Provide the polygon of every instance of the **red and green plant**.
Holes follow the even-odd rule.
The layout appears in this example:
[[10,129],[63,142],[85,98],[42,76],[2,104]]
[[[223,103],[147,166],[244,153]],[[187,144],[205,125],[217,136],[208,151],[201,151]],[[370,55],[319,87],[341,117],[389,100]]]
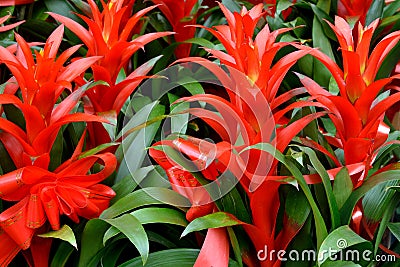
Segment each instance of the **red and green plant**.
[[[219,266],[373,266],[380,258],[379,266],[397,266],[400,261],[400,158],[399,105],[400,5],[398,1],[283,1],[222,1],[60,0],[0,1],[0,266]],[[368,258],[346,258],[346,252],[368,254]],[[301,256],[315,254],[313,258],[291,258],[291,251]]]

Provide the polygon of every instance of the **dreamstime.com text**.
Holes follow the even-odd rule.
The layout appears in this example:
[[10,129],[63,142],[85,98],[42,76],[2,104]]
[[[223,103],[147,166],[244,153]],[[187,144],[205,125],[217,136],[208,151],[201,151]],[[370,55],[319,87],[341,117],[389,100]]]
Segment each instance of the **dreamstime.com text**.
[[317,262],[321,263],[329,259],[331,261],[339,261],[337,260],[356,262],[365,261],[369,262],[373,261],[378,262],[396,262],[396,255],[382,254],[374,256],[373,251],[369,250],[365,250],[361,251],[353,249],[349,249],[343,250],[348,246],[344,239],[339,239],[337,243],[337,248],[339,249],[330,248],[326,250],[320,250],[318,253],[314,250],[305,250],[301,251],[293,250],[269,250],[267,246],[257,252],[257,256],[258,260],[263,261],[271,260],[272,261],[276,260],[285,261],[296,261]]

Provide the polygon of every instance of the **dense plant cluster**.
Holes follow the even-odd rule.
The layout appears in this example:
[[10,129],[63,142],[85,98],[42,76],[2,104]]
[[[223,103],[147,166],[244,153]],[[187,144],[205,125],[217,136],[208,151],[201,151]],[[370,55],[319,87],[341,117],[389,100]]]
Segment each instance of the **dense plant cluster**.
[[400,262],[400,1],[367,0],[273,0],[223,1],[193,0],[2,0],[0,7],[0,266],[261,266],[397,266]]

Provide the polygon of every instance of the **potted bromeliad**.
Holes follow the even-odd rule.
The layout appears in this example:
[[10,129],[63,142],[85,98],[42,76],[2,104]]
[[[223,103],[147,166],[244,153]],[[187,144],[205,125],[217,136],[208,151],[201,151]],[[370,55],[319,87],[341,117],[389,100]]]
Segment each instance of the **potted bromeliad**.
[[151,0],[5,0],[0,4],[0,266],[250,266],[398,266],[400,262],[400,1],[294,0],[253,1]]

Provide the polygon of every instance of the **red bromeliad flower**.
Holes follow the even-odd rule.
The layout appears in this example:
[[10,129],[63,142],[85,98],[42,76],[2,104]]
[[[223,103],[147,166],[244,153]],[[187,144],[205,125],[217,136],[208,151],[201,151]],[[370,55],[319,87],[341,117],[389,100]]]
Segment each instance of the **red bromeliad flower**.
[[[0,126],[1,130],[0,139],[9,153],[17,168],[20,167],[33,165],[47,168],[50,159],[49,154],[58,132],[63,125],[73,122],[86,121],[108,122],[108,120],[93,115],[79,113],[69,114],[85,92],[85,87],[81,87],[73,92],[56,106],[61,94],[66,88],[71,90],[71,82],[85,71],[92,64],[97,61],[100,57],[90,57],[76,60],[64,68],[64,64],[67,60],[80,46],[76,46],[64,51],[57,59],[56,57],[63,33],[63,26],[59,26],[50,36],[41,52],[36,52],[36,63],[28,43],[16,33],[18,48],[16,57],[10,50],[0,46],[0,62],[5,64],[13,75],[5,89],[5,93],[0,96],[0,104],[11,104],[21,110],[25,120],[25,130],[5,118],[0,118],[1,122]],[[22,101],[13,94],[19,89],[22,96]]]
[[62,93],[66,88],[72,91],[72,82],[101,57],[90,57],[77,59],[66,67],[64,65],[68,58],[79,49],[80,45],[69,48],[57,57],[58,50],[62,40],[64,28],[62,24],[51,34],[47,40],[43,50],[39,52],[35,51],[35,59],[31,52],[30,46],[20,35],[16,34],[16,39],[19,46],[15,55],[8,49],[0,47],[0,62],[6,64],[13,75],[14,80],[9,83],[5,91],[7,93],[14,94],[18,88],[21,90],[23,102],[26,104],[37,107],[48,124],[51,118],[51,111]]
[[355,187],[361,185],[369,170],[378,150],[385,145],[390,129],[383,121],[386,110],[391,106],[400,101],[400,93],[397,92],[377,103],[377,98],[382,88],[394,79],[399,79],[399,74],[383,79],[375,80],[378,71],[387,55],[400,39],[400,31],[393,32],[381,40],[369,54],[372,35],[377,26],[378,20],[364,29],[359,23],[357,44],[353,39],[350,27],[343,18],[336,17],[334,25],[330,25],[336,34],[340,44],[343,58],[343,71],[328,57],[317,50],[310,50],[310,54],[318,58],[332,73],[338,85],[340,93],[336,96],[323,89],[309,78],[300,75],[300,80],[312,96],[322,107],[330,112],[330,117],[336,128],[336,137],[326,137],[333,146],[344,149],[345,165],[363,163],[365,168],[363,175],[352,176]]
[[[198,0],[184,0],[178,4],[175,0],[152,0],[153,3],[159,5],[158,7],[165,16],[171,25],[173,30],[176,34],[174,36],[176,42],[183,42],[192,38],[195,37],[195,29],[192,25],[196,24],[197,14],[197,10],[194,10],[195,6],[198,2]],[[174,52],[177,58],[184,58],[190,55],[191,44],[181,44],[176,47]]]
[[[256,26],[263,14],[263,4],[257,5],[248,11],[243,7],[241,13],[231,13],[227,8],[220,4],[220,6],[228,21],[228,25],[220,25],[213,28],[207,28],[224,46],[226,53],[222,51],[211,49],[205,49],[208,51],[223,64],[236,69],[243,73],[261,90],[271,107],[273,109],[280,105],[282,98],[278,100],[276,97],[280,84],[288,71],[300,58],[308,53],[307,51],[297,51],[290,53],[279,60],[273,65],[273,61],[277,53],[281,48],[293,44],[288,42],[275,42],[279,34],[289,31],[290,29],[286,28],[271,32],[266,24],[253,40],[253,37]],[[301,92],[297,91],[291,93],[290,98]]]
[[[115,196],[114,191],[107,186],[98,183],[104,180],[116,169],[117,163],[115,156],[111,153],[107,153],[79,158],[80,150],[83,145],[83,137],[72,158],[65,162],[52,173],[45,168],[34,166],[28,166],[0,176],[0,198],[7,201],[18,202],[0,214],[0,257],[0,266],[7,266],[21,249],[25,250],[31,248],[32,255],[35,266],[47,266],[51,239],[46,239],[35,243],[36,234],[51,229],[56,230],[60,229],[60,215],[65,215],[75,222],[79,223],[79,217],[89,219],[98,217],[102,211],[108,207],[110,199]],[[100,172],[93,174],[87,174],[96,162],[105,166]]]
[[[268,114],[268,103],[261,90],[256,87],[241,73],[235,69],[230,68],[230,77],[218,66],[207,60],[199,60],[197,63],[211,70],[223,82],[223,86],[230,90],[231,102],[217,96],[205,94],[182,98],[178,101],[194,102],[199,101],[204,102],[213,107],[218,112],[197,108],[192,108],[187,111],[208,123],[219,135],[222,141],[214,145],[204,140],[200,140],[190,137],[186,140],[179,138],[172,141],[163,141],[162,145],[168,146],[183,153],[192,160],[204,177],[211,181],[216,180],[219,175],[228,169],[233,173],[249,196],[254,226],[248,230],[253,242],[257,249],[262,249],[265,244],[270,248],[284,249],[302,226],[304,222],[288,223],[285,227],[289,234],[276,236],[276,225],[279,207],[279,197],[278,190],[282,177],[275,176],[276,168],[269,171],[274,158],[266,152],[257,150],[246,150],[249,146],[261,143],[274,143],[281,152],[286,148],[292,138],[312,120],[324,114],[322,113],[311,114],[280,129],[274,139],[275,126],[272,114]],[[173,185],[177,179],[171,179],[172,170],[185,171],[165,155],[163,151],[150,150],[150,154],[166,171]],[[188,175],[196,182],[184,184],[179,180],[181,186],[186,186],[185,190],[194,191],[191,187],[195,186],[197,190],[204,190],[191,174],[186,171],[185,181],[189,180]],[[206,204],[195,209],[198,214],[210,213],[212,209]],[[200,253],[199,262],[207,262],[206,257],[214,257],[205,253]],[[201,193],[203,203],[208,203],[210,196]],[[272,261],[264,261],[265,266],[278,263],[277,258]],[[246,257],[245,261],[252,266],[251,257]],[[175,189],[182,194],[188,196],[186,191]],[[220,243],[220,248],[225,249],[226,245]],[[189,210],[192,219],[193,210]],[[205,243],[201,251],[206,250]]]
[[135,27],[141,18],[148,12],[157,6],[154,6],[146,8],[131,16],[130,14],[134,1],[113,0],[106,4],[102,1],[103,9],[101,13],[93,0],[88,1],[92,14],[90,18],[85,16],[79,15],[85,22],[89,26],[89,31],[76,22],[66,17],[54,13],[50,13],[55,19],[63,23],[72,31],[77,35],[88,48],[87,56],[102,56],[102,59],[92,66],[95,80],[100,80],[108,82],[110,86],[97,86],[87,93],[91,103],[91,107],[97,112],[102,112],[114,110],[118,113],[126,100],[134,89],[144,77],[150,69],[148,66],[131,77],[130,75],[126,78],[137,85],[135,86],[124,84],[124,86],[116,84],[118,75],[122,68],[127,65],[132,55],[146,44],[158,38],[166,36],[171,34],[171,32],[163,32],[151,33],[140,36],[131,40]]
[[[92,65],[94,81],[105,81],[109,85],[99,85],[94,87],[86,92],[88,99],[85,103],[85,109],[86,113],[101,113],[113,118],[115,120],[122,107],[131,94],[143,79],[147,78],[147,74],[153,66],[158,58],[149,61],[138,68],[130,74],[121,82],[117,83],[117,78],[122,68],[126,67],[133,54],[150,42],[158,38],[173,34],[170,32],[165,32],[149,33],[132,39],[135,28],[140,19],[148,12],[157,6],[148,7],[142,10],[133,15],[130,14],[135,0],[126,1],[122,0],[111,0],[107,4],[102,1],[103,9],[101,13],[94,0],[88,0],[91,11],[91,17],[79,15],[88,26],[88,30],[76,22],[68,18],[54,13],[50,13],[55,19],[63,23],[81,39],[88,49],[87,56],[102,56],[102,59]],[[89,124],[90,146],[94,147],[100,144],[110,142],[111,139],[108,133],[102,125],[97,123]]]
[[362,24],[366,24],[365,23],[366,16],[372,2],[372,0],[339,0],[337,3],[337,11],[339,16],[345,18],[349,21],[358,21],[362,23]]
[[[325,114],[323,113],[311,114],[288,125],[286,120],[279,116],[279,122],[281,126],[276,129],[276,137],[272,137],[275,130],[273,118],[278,107],[296,95],[304,93],[305,89],[298,89],[276,97],[281,82],[288,71],[302,56],[306,55],[310,51],[302,50],[290,53],[278,61],[272,66],[274,58],[279,49],[292,43],[275,43],[277,35],[290,29],[283,29],[271,33],[266,25],[253,41],[253,35],[256,25],[263,14],[262,5],[258,5],[248,11],[244,8],[241,13],[231,13],[224,6],[220,5],[227,19],[229,25],[221,25],[208,30],[219,39],[226,49],[226,53],[218,50],[207,50],[222,63],[228,66],[229,75],[212,62],[199,58],[188,58],[177,62],[195,62],[210,70],[222,83],[227,90],[229,97],[229,101],[214,95],[197,95],[180,99],[189,102],[199,101],[207,103],[218,111],[218,115],[211,111],[198,108],[191,108],[189,112],[203,120],[219,133],[222,141],[214,146],[210,143],[208,150],[214,150],[218,165],[208,167],[209,172],[215,175],[210,179],[216,179],[217,175],[228,169],[233,173],[249,196],[254,226],[247,230],[257,250],[261,249],[267,244],[269,248],[285,249],[291,240],[301,228],[304,222],[291,222],[286,225],[284,231],[289,234],[276,234],[276,227],[278,212],[280,204],[278,190],[282,177],[276,176],[276,162],[270,172],[267,165],[273,162],[272,156],[261,150],[247,150],[248,147],[260,143],[274,143],[278,150],[283,152],[294,136],[300,131],[311,121]],[[205,165],[207,156],[197,152],[205,150],[199,148],[199,143],[192,138],[188,138],[184,151],[185,155],[197,154]],[[272,259],[262,263],[263,266],[279,265],[279,259]],[[198,261],[207,262],[205,258],[213,256],[201,252]],[[269,105],[272,109],[272,114],[268,114]],[[250,260],[247,264],[256,264]],[[227,247],[221,244],[220,248]],[[183,150],[175,147],[179,151]],[[204,245],[202,251],[206,249]]]

